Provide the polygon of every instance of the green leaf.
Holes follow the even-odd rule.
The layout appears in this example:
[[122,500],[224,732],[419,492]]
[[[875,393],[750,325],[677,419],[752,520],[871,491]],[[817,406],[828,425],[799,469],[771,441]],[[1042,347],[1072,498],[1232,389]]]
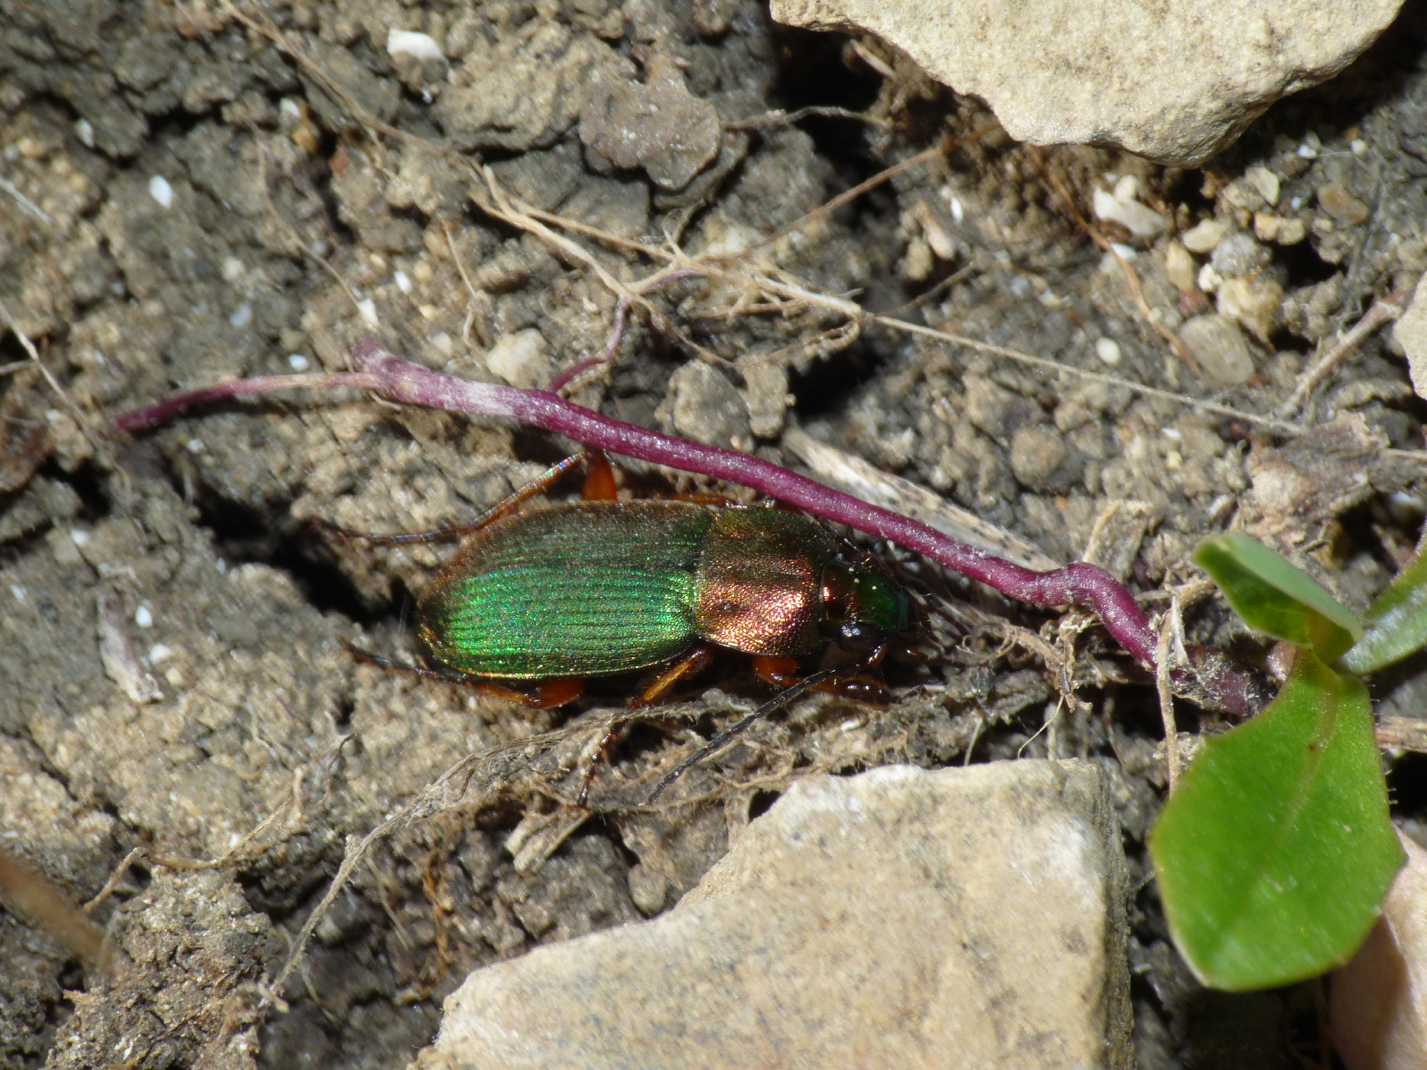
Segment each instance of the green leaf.
[[1362,623],[1309,575],[1266,546],[1242,534],[1232,533],[1205,540],[1195,551],[1194,559],[1221,588],[1233,609],[1254,629],[1313,650],[1323,661],[1331,663],[1351,647],[1362,633]]
[[1233,991],[1273,987],[1315,976],[1348,960],[1368,933],[1403,855],[1389,818],[1386,785],[1379,763],[1367,691],[1356,678],[1338,674],[1304,649],[1282,693],[1259,717],[1209,742],[1181,780],[1151,836],[1150,847],[1172,936],[1188,964],[1205,984]]
[[1427,645],[1427,550],[1423,550],[1369,608],[1367,614],[1369,625],[1362,637],[1342,659],[1343,666],[1357,673],[1367,673],[1394,663],[1422,649]]

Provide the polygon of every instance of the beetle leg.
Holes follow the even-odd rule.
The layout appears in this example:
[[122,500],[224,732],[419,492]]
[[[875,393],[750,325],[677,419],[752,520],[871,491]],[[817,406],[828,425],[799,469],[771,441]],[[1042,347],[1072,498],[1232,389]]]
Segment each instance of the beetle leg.
[[509,695],[533,708],[550,709],[565,705],[578,699],[585,691],[585,680],[576,677],[546,679],[536,682],[533,692],[526,692],[485,681],[481,681],[487,689]]
[[613,501],[617,499],[617,486],[612,466],[602,450],[590,449],[583,454],[586,472],[582,495],[585,500],[606,501]]
[[795,658],[789,656],[767,655],[758,655],[753,657],[753,668],[757,677],[774,688],[782,689],[792,685],[798,678],[798,664]]
[[726,507],[742,507],[741,503],[732,498],[722,495],[707,493],[696,493],[675,495],[669,500],[688,502],[702,505]]
[[343,646],[356,660],[390,672],[395,672],[467,687],[495,697],[506,699],[531,708],[548,709],[568,704],[581,696],[584,690],[584,681],[579,678],[554,678],[535,682],[532,690],[525,690],[492,680],[441,668],[403,664],[344,641]]
[[[832,675],[816,684],[811,690],[834,694],[846,698],[880,705],[887,701],[887,691],[884,683],[868,673],[857,672],[846,675]],[[797,661],[793,657],[765,655],[753,657],[754,674],[770,686],[781,689],[792,686],[799,678]],[[863,667],[869,668],[881,659],[880,655]]]
[[637,695],[627,703],[630,709],[636,709],[657,703],[679,681],[704,669],[713,659],[713,651],[706,645],[701,644],[696,646],[665,669]]
[[[713,660],[713,649],[700,643],[663,670],[656,678],[628,703],[629,709],[638,709],[658,702],[679,681],[704,669]],[[577,798],[577,805],[586,806],[590,787],[597,769],[600,765],[609,763],[612,748],[625,732],[625,725],[609,727],[597,746],[594,759],[585,772]]]

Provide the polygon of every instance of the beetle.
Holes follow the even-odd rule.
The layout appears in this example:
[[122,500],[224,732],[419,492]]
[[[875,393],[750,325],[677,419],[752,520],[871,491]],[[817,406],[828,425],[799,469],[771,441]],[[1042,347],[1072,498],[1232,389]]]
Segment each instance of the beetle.
[[[863,699],[879,696],[881,687],[860,673],[880,663],[892,638],[909,626],[909,598],[889,577],[846,555],[828,529],[803,514],[775,508],[737,505],[720,498],[618,500],[612,470],[602,453],[593,452],[568,458],[499,503],[472,524],[433,532],[385,536],[335,529],[342,534],[388,544],[469,536],[417,601],[417,633],[434,667],[415,672],[458,681],[538,708],[561,706],[582,694],[585,679],[656,668],[659,674],[630,702],[633,707],[657,702],[680,680],[706,667],[719,647],[752,655],[757,676],[785,690],[799,684],[799,661],[838,647],[844,663],[804,677],[796,693],[815,687]],[[583,500],[521,509],[579,463],[587,467]],[[388,668],[406,668],[355,647],[358,657]]]

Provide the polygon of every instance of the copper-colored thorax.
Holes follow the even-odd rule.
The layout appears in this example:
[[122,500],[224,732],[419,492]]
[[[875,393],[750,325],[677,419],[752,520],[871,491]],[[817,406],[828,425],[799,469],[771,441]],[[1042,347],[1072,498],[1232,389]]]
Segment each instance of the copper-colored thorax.
[[818,626],[821,609],[819,591],[822,568],[835,555],[835,545],[819,525],[804,516],[775,509],[722,509],[709,532],[699,568],[695,619],[702,637],[716,644],[756,655],[792,655],[809,653],[823,643]]

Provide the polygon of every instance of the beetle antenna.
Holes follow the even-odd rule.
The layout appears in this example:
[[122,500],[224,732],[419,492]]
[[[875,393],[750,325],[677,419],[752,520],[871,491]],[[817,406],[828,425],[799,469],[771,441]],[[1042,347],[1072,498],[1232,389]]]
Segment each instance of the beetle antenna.
[[703,762],[744,732],[756,722],[777,711],[826,680],[847,670],[839,666],[814,672],[794,683],[716,736],[662,778],[656,785],[646,800],[646,805],[651,804],[676,780],[692,767]]

